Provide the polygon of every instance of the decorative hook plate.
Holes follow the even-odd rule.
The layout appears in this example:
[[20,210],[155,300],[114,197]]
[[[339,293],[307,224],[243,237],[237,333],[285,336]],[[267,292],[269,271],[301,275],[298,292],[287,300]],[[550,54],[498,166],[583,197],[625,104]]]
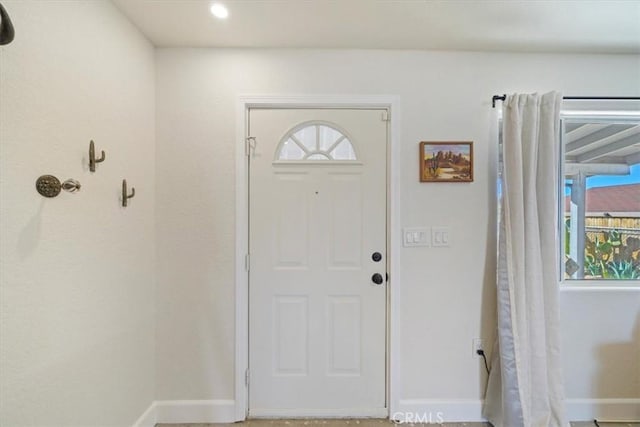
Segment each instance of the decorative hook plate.
[[42,175],[37,179],[36,184],[36,188],[39,194],[43,195],[42,196],[50,198],[55,197],[61,192],[62,186],[59,180],[55,176],[51,175]]

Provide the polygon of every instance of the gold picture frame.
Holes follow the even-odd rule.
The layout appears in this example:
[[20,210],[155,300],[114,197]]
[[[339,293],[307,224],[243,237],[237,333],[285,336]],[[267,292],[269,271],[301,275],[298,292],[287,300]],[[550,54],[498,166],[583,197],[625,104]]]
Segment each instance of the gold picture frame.
[[422,141],[419,146],[420,172],[420,182],[473,182],[474,178],[473,173],[473,142],[469,141],[459,142],[436,142]]

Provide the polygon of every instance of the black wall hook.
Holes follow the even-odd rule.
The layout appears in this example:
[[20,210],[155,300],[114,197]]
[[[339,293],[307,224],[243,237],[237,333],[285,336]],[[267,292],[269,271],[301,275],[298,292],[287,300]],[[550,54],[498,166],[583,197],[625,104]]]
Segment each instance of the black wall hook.
[[5,8],[0,3],[0,45],[5,45],[11,43],[14,39],[15,35],[15,31],[11,20]]
[[101,152],[101,156],[100,158],[96,158],[95,153],[95,145],[93,140],[90,141],[89,156],[89,167],[91,172],[95,172],[96,170],[96,164],[104,161],[106,157],[105,158],[105,153],[102,149]]
[[131,187],[131,194],[128,194],[127,187],[127,183],[126,179],[123,179],[122,184],[122,206],[127,208],[128,204],[128,199],[133,198],[135,195],[135,188]]

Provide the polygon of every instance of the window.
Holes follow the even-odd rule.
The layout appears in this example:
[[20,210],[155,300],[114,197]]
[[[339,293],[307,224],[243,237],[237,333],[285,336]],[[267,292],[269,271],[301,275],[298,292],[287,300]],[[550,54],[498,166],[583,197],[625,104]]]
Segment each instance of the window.
[[562,131],[561,138],[564,155],[564,174],[561,192],[561,233],[564,280],[604,281],[640,280],[640,109],[636,100],[621,104],[623,109],[612,108],[610,101],[603,109],[601,104],[597,110],[565,101],[562,117]]
[[311,123],[305,123],[294,128],[285,135],[279,145],[276,154],[276,161],[283,162],[289,162],[293,161],[297,162],[338,161],[356,161],[357,158],[355,150],[349,138],[334,125],[323,122],[315,122]]

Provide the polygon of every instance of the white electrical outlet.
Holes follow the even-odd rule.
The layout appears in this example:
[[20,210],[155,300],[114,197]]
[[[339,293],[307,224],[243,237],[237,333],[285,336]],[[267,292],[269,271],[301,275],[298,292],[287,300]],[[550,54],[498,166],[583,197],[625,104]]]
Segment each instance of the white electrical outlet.
[[472,351],[474,352],[471,354],[475,357],[482,357],[477,354],[478,349],[479,350],[485,350],[484,347],[484,343],[482,339],[477,338],[472,340]]

